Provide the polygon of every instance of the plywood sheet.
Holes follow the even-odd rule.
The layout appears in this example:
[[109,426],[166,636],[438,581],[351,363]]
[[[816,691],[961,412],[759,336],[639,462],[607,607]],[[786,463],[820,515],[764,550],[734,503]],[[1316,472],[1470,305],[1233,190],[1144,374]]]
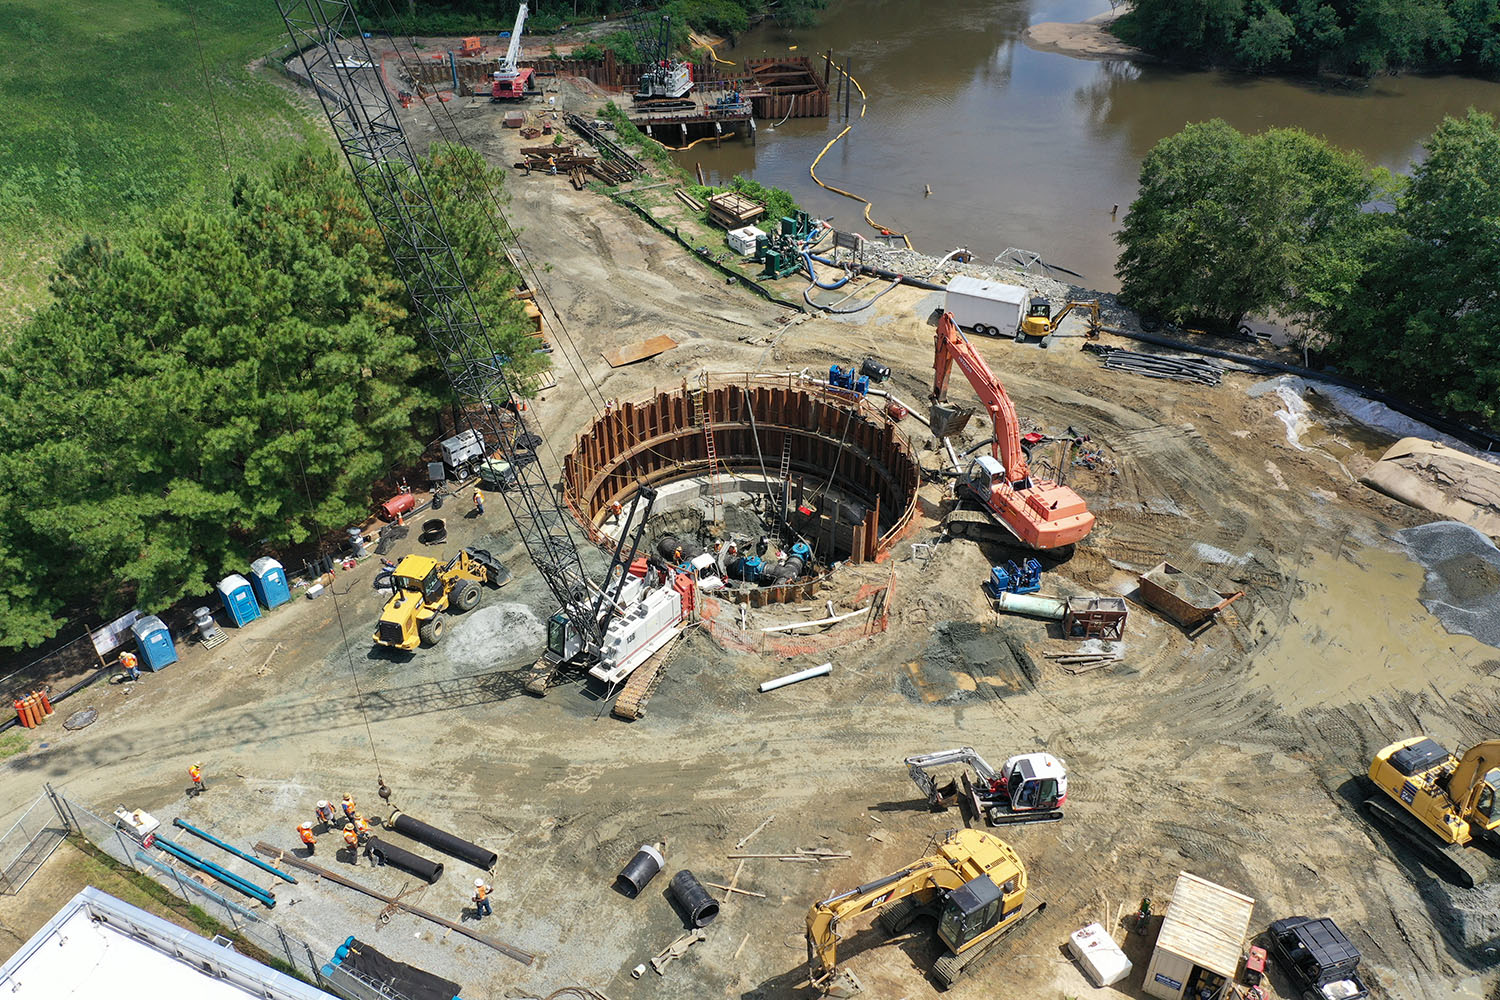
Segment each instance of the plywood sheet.
[[677,342],[667,335],[659,335],[630,344],[602,354],[606,361],[613,369],[655,356],[677,346]]

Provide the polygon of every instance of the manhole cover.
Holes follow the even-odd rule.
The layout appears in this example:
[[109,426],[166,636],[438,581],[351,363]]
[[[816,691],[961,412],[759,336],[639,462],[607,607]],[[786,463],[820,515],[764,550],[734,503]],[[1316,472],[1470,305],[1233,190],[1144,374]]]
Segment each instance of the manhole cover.
[[98,716],[97,710],[91,707],[71,714],[63,723],[65,729],[74,730],[85,728],[95,722]]

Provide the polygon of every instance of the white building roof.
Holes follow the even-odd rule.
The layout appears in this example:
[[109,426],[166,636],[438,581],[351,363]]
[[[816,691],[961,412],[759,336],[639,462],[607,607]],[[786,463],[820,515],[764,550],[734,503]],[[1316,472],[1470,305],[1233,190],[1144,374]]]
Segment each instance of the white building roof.
[[272,1000],[331,1000],[329,995],[211,941],[89,886],[81,891],[0,968],[0,994],[8,1000],[61,1000],[65,998],[108,997],[112,1000],[160,1000],[166,996],[199,1000],[244,1000],[251,996]]
[[1237,971],[1255,900],[1189,873],[1181,871],[1155,947],[1175,954],[1198,966],[1227,977],[1233,977]]

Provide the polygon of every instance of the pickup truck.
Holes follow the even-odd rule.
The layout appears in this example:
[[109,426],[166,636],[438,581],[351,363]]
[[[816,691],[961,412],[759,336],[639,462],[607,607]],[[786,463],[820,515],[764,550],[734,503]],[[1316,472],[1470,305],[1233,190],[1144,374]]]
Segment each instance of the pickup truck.
[[1275,921],[1270,926],[1270,947],[1273,960],[1287,975],[1303,1000],[1359,1000],[1370,994],[1357,972],[1361,954],[1331,919],[1294,916]]

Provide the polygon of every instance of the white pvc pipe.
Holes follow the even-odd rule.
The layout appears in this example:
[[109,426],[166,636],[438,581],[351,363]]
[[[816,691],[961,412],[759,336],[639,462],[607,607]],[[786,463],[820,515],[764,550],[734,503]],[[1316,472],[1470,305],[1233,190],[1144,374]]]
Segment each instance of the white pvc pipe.
[[808,679],[820,676],[828,675],[831,671],[831,662],[825,664],[762,683],[759,687],[759,691],[763,693]]
[[1032,595],[1020,595],[1007,592],[1000,592],[996,599],[999,610],[1027,615],[1050,620],[1062,620],[1067,603],[1062,599]]
[[942,441],[952,464],[953,468],[956,473],[962,474],[962,470],[954,449],[948,437],[944,437]]
[[816,626],[835,623],[868,612],[870,608],[868,605],[854,611],[817,620],[798,623],[781,625],[762,628],[761,631],[765,633],[773,633],[793,630],[803,627]]

